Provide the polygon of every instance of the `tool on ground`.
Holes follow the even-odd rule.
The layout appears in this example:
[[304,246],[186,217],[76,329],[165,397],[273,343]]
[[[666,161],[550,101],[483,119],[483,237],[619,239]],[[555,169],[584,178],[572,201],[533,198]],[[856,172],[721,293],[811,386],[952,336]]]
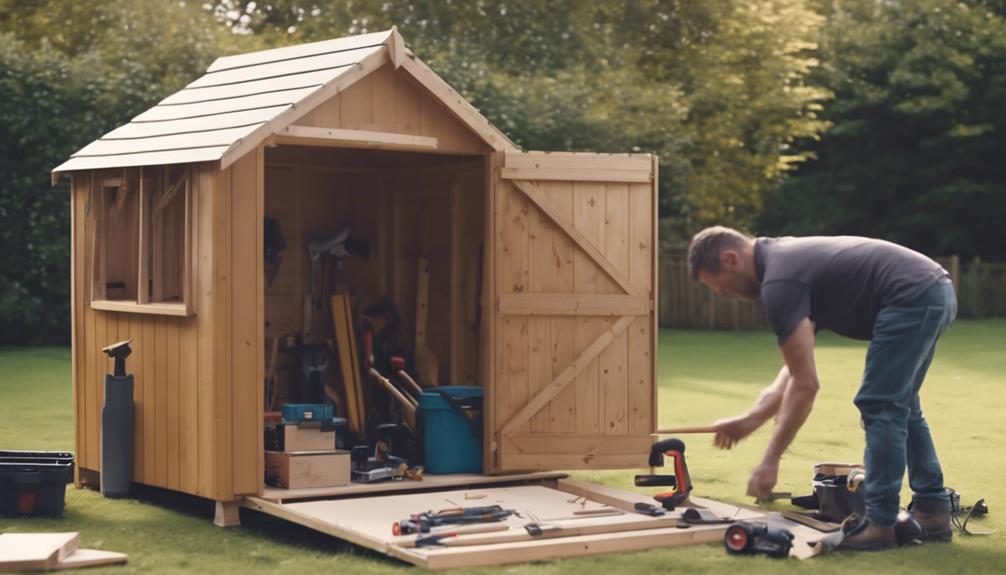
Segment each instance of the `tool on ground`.
[[[951,511],[951,521],[953,526],[958,530],[961,535],[991,535],[998,531],[997,529],[990,531],[979,531],[969,530],[967,526],[970,521],[973,517],[982,516],[989,513],[989,509],[984,498],[980,498],[973,506],[962,506],[960,493],[951,488],[946,488],[945,490],[948,497]],[[908,512],[913,509],[913,502],[908,505]]]
[[504,524],[487,524],[485,525],[475,525],[443,531],[433,532],[427,535],[420,535],[410,542],[404,542],[400,545],[404,547],[424,547],[438,545],[442,545],[443,540],[465,535],[492,532],[508,531],[511,526]]
[[634,509],[639,513],[655,517],[661,516],[666,513],[666,509],[654,505],[649,503],[638,502],[634,504]]
[[641,519],[629,522],[607,522],[592,524],[579,523],[572,525],[564,525],[538,522],[534,522],[524,525],[524,530],[514,530],[496,535],[480,536],[462,536],[439,541],[438,545],[449,547],[471,546],[570,537],[670,528],[677,527],[678,519],[671,517],[663,517],[651,519]]
[[726,524],[736,521],[729,518],[725,518],[718,515],[710,509],[696,508],[688,508],[682,514],[678,524],[685,523],[690,526],[695,525]]
[[425,258],[419,258],[418,263],[416,321],[415,347],[414,354],[416,369],[421,380],[426,387],[433,387],[439,385],[439,366],[437,356],[427,342],[428,330],[428,325],[430,278],[429,261]]
[[399,472],[400,465],[406,464],[405,460],[390,454],[386,442],[378,440],[373,448],[368,445],[359,445],[351,447],[351,481],[355,483],[373,483],[383,481],[393,480]]
[[133,465],[133,443],[134,409],[133,397],[134,383],[133,374],[126,374],[125,361],[131,352],[131,339],[108,345],[101,350],[114,360],[114,373],[106,374],[104,384],[104,405],[102,409],[100,439],[101,450],[100,455],[101,466],[100,489],[102,495],[111,498],[127,497],[130,491]]
[[663,429],[657,431],[658,434],[663,435],[694,434],[709,433],[716,433],[719,429],[714,426],[695,426],[693,427],[686,427]]
[[782,499],[792,499],[792,492],[771,492],[767,497],[761,498],[756,498],[756,503],[770,503]]
[[649,458],[649,467],[662,467],[664,463],[664,456],[670,456],[674,461],[674,475],[658,474],[635,475],[635,486],[672,486],[676,488],[672,491],[660,493],[654,496],[654,499],[661,503],[665,509],[672,510],[685,502],[693,488],[685,460],[685,443],[679,439],[669,438],[653,444]]
[[515,514],[515,510],[507,510],[498,505],[447,509],[435,512],[429,511],[413,515],[408,518],[394,523],[392,527],[392,534],[397,535],[419,533],[427,533],[434,527],[444,525],[486,523],[501,522]]
[[66,486],[74,480],[74,454],[66,452],[0,451],[0,516],[39,516],[58,517],[63,515],[65,502]]
[[824,463],[815,465],[815,475],[812,482],[813,494],[808,496],[792,497],[791,502],[799,507],[818,511],[814,518],[839,523],[851,515],[865,516],[865,501],[860,487],[865,478],[865,472],[861,465]]
[[788,530],[770,526],[763,522],[753,522],[739,521],[727,528],[724,537],[724,545],[729,554],[762,554],[772,557],[787,557],[792,546],[793,534]]

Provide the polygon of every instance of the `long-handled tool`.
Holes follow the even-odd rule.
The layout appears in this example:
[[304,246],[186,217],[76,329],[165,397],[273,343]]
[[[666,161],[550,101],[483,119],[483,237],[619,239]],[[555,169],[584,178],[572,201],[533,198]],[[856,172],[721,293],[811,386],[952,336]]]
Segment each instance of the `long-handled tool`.
[[417,402],[404,394],[389,380],[374,368],[373,363],[373,335],[371,332],[363,333],[365,350],[365,357],[367,372],[375,382],[389,393],[402,408],[403,416],[408,427],[414,432],[416,429],[416,418]]
[[484,536],[462,536],[440,541],[436,544],[447,547],[468,546],[558,538],[621,532],[635,531],[678,527],[678,519],[673,517],[663,517],[635,521],[617,522],[609,522],[593,524],[578,523],[571,525],[532,523],[525,525],[523,530]]
[[687,468],[684,455],[685,445],[683,441],[675,438],[669,438],[653,444],[649,459],[649,467],[661,467],[664,463],[664,456],[670,456],[674,461],[674,475],[659,474],[635,475],[635,486],[674,486],[674,491],[660,493],[654,496],[654,499],[661,503],[665,509],[672,510],[686,501],[693,487]]
[[702,426],[686,427],[661,429],[656,432],[661,435],[695,434],[708,433],[716,433],[719,429],[715,426],[709,425],[711,426]]
[[404,383],[406,387],[409,387],[411,392],[417,397],[423,393],[423,389],[405,370],[405,358],[398,356],[394,356],[389,360],[392,366],[398,379]]

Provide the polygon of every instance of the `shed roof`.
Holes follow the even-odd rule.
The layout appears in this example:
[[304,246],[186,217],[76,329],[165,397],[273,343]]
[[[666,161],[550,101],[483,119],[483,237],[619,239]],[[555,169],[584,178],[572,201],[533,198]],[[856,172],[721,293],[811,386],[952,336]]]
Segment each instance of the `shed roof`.
[[516,147],[511,141],[405,48],[399,32],[393,28],[385,31],[218,58],[210,65],[205,74],[136,117],[81,149],[53,171],[54,175],[74,170],[185,163],[220,160],[225,167],[348,86],[389,61],[406,70],[445,104],[463,122],[492,147],[498,149]]

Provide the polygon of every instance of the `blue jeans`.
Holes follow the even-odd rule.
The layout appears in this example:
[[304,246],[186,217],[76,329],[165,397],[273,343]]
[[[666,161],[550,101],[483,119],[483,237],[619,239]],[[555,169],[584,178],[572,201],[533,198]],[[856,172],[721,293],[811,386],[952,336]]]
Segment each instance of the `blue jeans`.
[[873,524],[882,527],[894,526],[899,508],[899,497],[906,465],[908,469],[909,483],[916,499],[948,500],[944,490],[942,471],[928,425],[921,410],[918,394],[934,354],[937,341],[957,315],[957,303],[952,284],[948,281],[939,281],[909,305],[883,307],[875,320],[873,337],[868,349],[862,385],[855,398],[855,404],[860,410],[866,434],[864,493],[867,519]]

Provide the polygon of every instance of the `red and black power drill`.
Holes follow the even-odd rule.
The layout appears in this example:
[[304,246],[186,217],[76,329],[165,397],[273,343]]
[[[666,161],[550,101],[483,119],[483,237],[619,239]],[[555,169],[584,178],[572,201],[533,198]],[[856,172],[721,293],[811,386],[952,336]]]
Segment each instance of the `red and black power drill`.
[[653,497],[667,510],[672,510],[685,502],[693,488],[687,468],[684,455],[685,445],[683,441],[675,438],[669,438],[653,444],[649,458],[649,467],[662,467],[664,463],[664,456],[671,456],[674,461],[674,475],[658,474],[635,475],[635,485],[643,487],[656,486],[670,486],[676,488],[672,491],[659,493]]

